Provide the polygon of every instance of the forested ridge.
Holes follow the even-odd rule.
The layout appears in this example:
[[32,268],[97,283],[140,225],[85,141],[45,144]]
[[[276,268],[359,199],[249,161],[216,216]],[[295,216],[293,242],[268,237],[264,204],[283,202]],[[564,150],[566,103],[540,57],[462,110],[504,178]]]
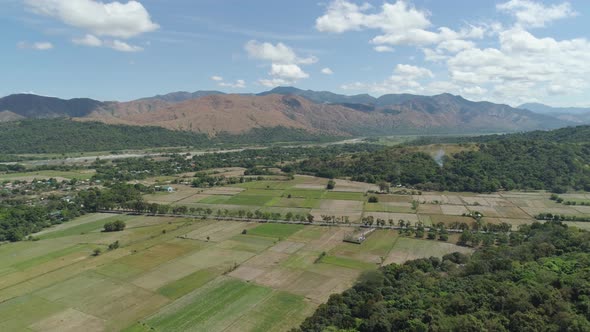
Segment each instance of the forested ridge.
[[590,144],[557,143],[550,140],[523,139],[518,135],[511,139],[502,139],[478,144],[475,151],[468,150],[446,156],[442,159],[443,165],[439,165],[429,154],[419,152],[417,148],[409,146],[398,146],[367,153],[360,153],[334,158],[312,158],[301,162],[295,167],[299,171],[325,177],[349,177],[354,180],[375,183],[384,180],[395,185],[399,184],[426,190],[437,190],[483,192],[491,192],[499,190],[529,189],[538,190],[542,189],[560,191],[570,189],[590,191]]
[[342,294],[334,295],[300,326],[299,331],[360,331],[364,332],[413,331],[590,331],[590,233],[555,222],[549,222],[544,224],[537,223],[521,227],[519,231],[521,241],[513,241],[508,245],[493,246],[478,250],[470,257],[457,253],[444,256],[442,260],[437,258],[413,260],[401,265],[393,264],[382,268],[376,272],[365,274],[356,285]]
[[89,152],[168,147],[211,147],[221,144],[262,144],[278,142],[309,141],[317,141],[334,140],[335,138],[312,133],[299,129],[279,127],[273,128],[256,128],[246,133],[235,135],[221,133],[214,137],[203,134],[186,131],[177,131],[165,129],[160,127],[142,126],[112,125],[96,122],[80,122],[67,119],[32,119],[14,122],[0,123],[0,154]]
[[559,143],[590,143],[590,125],[582,125],[584,126],[567,127],[549,131],[538,130],[529,132],[498,135],[499,134],[479,136],[429,136],[421,137],[415,140],[408,142],[407,145],[423,145],[445,143],[459,144],[466,143],[484,143],[504,140],[519,141],[528,140],[541,141]]

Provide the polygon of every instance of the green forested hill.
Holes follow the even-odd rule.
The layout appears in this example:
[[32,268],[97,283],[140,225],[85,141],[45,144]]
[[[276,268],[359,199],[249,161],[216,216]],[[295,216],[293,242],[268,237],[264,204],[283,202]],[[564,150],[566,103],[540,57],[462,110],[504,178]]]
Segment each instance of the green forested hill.
[[44,119],[42,120],[25,120],[0,124],[0,151],[4,154],[29,153],[58,153],[96,151],[103,151],[157,147],[182,146],[190,146],[201,145],[208,141],[207,136],[178,131],[172,131],[157,127],[149,127],[110,125],[94,122],[78,122],[65,119]]
[[471,136],[462,137],[456,136],[438,136],[422,137],[407,144],[412,145],[420,145],[444,143],[484,143],[505,140],[529,140],[550,142],[559,143],[590,143],[590,126],[584,125],[585,126],[568,127],[547,131],[540,130],[522,133],[499,135]]
[[[477,142],[474,149],[465,149],[461,152],[447,154],[441,160],[443,165],[439,165],[430,155],[422,152],[416,145],[434,143],[435,139],[427,138],[409,145],[385,148],[381,150],[338,157],[312,158],[301,162],[293,167],[302,172],[310,173],[325,177],[349,177],[354,180],[375,183],[382,181],[429,190],[469,191],[474,192],[493,192],[501,189],[510,190],[516,189],[551,190],[559,191],[570,189],[590,191],[590,126],[581,126],[550,131],[540,131],[511,135],[456,138],[446,138],[458,142]],[[439,148],[444,151],[445,146]]]
[[228,143],[239,144],[280,142],[287,141],[317,141],[331,138],[312,134],[303,130],[279,127],[275,128],[257,128],[243,134],[235,135],[221,134],[214,138],[210,138],[206,135],[192,132],[168,130],[160,127],[151,127],[116,125],[111,125],[95,122],[79,122],[66,119],[35,119],[4,123],[0,123],[0,154],[39,153],[57,153],[103,151],[165,147],[191,146],[196,147],[209,147],[217,144]]
[[389,265],[374,273],[365,275],[357,285],[340,295],[334,295],[300,326],[300,331],[360,331],[364,332],[413,331],[573,331],[590,331],[590,233],[573,229],[558,223],[535,224],[521,228],[519,232],[511,235],[511,244],[481,249],[470,258],[459,253],[446,255],[443,259],[433,258],[410,261],[402,265]]

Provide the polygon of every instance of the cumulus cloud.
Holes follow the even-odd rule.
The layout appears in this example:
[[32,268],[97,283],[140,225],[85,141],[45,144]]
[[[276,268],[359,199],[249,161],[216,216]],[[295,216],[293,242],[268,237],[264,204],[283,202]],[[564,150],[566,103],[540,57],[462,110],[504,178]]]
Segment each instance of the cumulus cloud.
[[144,33],[153,31],[159,28],[159,25],[153,22],[148,12],[141,3],[134,1],[123,3],[117,1],[105,3],[91,0],[25,0],[25,3],[36,13],[55,18],[68,25],[88,31],[99,36],[107,36],[126,39],[137,36]]
[[302,58],[297,56],[293,49],[280,42],[275,45],[267,42],[261,43],[255,40],[251,40],[245,44],[245,49],[250,57],[257,59],[271,61],[272,63],[285,64],[313,64],[319,60],[313,56]]
[[211,76],[210,79],[214,81],[221,82],[219,81],[223,81],[223,77],[215,75],[213,76]]
[[117,1],[105,2],[90,0],[24,0],[28,7],[35,13],[56,19],[68,25],[88,33],[82,37],[71,39],[74,44],[92,47],[107,47],[122,52],[137,52],[144,49],[121,40],[138,36],[145,33],[157,30],[160,26],[153,22],[148,12],[142,4],[137,1],[130,1],[123,3]]
[[552,94],[578,92],[589,86],[588,78],[590,74],[590,69],[587,64],[590,60],[590,42],[585,39],[576,39],[559,41],[553,38],[538,38],[520,27],[516,27],[499,33],[499,48],[475,48],[467,49],[457,54],[448,60],[448,69],[453,80],[465,84],[489,85],[496,99],[504,99],[522,101],[534,98],[540,98],[547,93]]
[[425,79],[434,78],[434,74],[427,68],[404,64],[398,64],[393,71],[393,75],[381,82],[369,83],[355,82],[351,84],[346,84],[341,86],[342,89],[349,90],[362,91],[362,90],[380,94],[395,93],[406,93],[419,94],[426,93],[427,91],[424,86],[426,83]]
[[54,48],[53,44],[49,42],[37,42],[31,43],[23,41],[22,41],[17,44],[17,48],[24,49],[29,49],[43,51],[49,50]]
[[334,73],[332,69],[327,67],[321,70],[321,73],[327,75],[333,75]]
[[[328,6],[325,14],[316,20],[316,29],[321,32],[338,33],[368,29],[380,30],[382,34],[372,38],[371,43],[378,45],[427,45],[439,43],[443,41],[468,38],[480,38],[484,35],[481,27],[468,27],[459,31],[455,31],[446,27],[441,27],[433,31],[431,28],[432,24],[428,18],[429,14],[416,8],[401,0],[394,3],[385,2],[376,12],[375,8],[367,4],[360,5],[344,0],[334,0]],[[387,51],[390,49],[382,48],[380,49]]]
[[244,49],[251,58],[270,62],[271,69],[269,73],[272,79],[263,79],[258,82],[266,86],[274,85],[272,86],[281,85],[292,84],[301,79],[310,77],[300,66],[316,63],[318,60],[315,56],[303,57],[298,56],[294,50],[288,46],[280,42],[276,44],[265,42],[259,42],[255,40],[251,40],[245,44]]
[[[344,0],[336,0],[331,3],[325,15],[316,20],[316,28],[321,31],[336,33],[358,30],[377,29],[384,32],[371,40],[374,45],[388,47],[392,45],[412,46],[423,51],[425,63],[436,62],[435,68],[447,69],[436,75],[428,68],[404,64],[396,65],[393,75],[379,82],[354,82],[343,85],[343,89],[381,93],[411,93],[431,95],[446,92],[457,94],[476,100],[488,100],[516,105],[528,101],[542,101],[550,97],[576,94],[581,95],[590,89],[590,44],[586,38],[560,39],[536,36],[529,29],[546,26],[550,22],[578,15],[568,2],[551,5],[529,0],[506,0],[497,6],[497,11],[516,17],[516,23],[507,26],[494,22],[478,26],[468,26],[455,30],[445,27],[436,27],[431,24],[428,13],[417,9],[402,1],[391,4],[386,3],[380,8],[363,5],[356,5]],[[396,17],[393,13],[406,13],[394,20],[382,20],[383,17]],[[397,24],[396,29],[390,28]]]
[[544,4],[529,0],[510,0],[510,1],[496,5],[498,10],[508,13],[516,18],[517,24],[522,27],[543,27],[548,23],[557,20],[578,15],[577,14],[568,2],[546,6]]
[[289,80],[295,81],[301,79],[307,78],[310,76],[302,70],[298,65],[294,64],[274,64],[274,62],[271,66],[271,70],[269,74],[272,76],[280,77],[284,79]]

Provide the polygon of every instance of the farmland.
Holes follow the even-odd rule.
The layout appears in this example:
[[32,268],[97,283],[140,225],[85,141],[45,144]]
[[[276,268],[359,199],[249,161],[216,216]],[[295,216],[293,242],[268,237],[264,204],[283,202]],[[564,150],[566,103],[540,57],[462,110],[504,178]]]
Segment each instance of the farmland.
[[[297,325],[331,294],[339,292],[351,286],[362,272],[376,269],[380,264],[374,257],[391,255],[396,251],[399,235],[393,231],[376,231],[363,245],[346,247],[342,240],[347,231],[341,227],[265,224],[178,218],[92,214],[46,230],[38,235],[41,240],[20,242],[0,246],[0,330],[44,330],[77,331],[82,328],[91,331],[148,331],[152,329],[163,331],[205,330],[210,331],[285,331]],[[116,219],[124,220],[128,226],[123,232],[101,233],[102,224]],[[438,246],[425,240],[406,239],[419,247],[423,244]],[[122,247],[108,251],[107,245],[118,240]],[[96,247],[104,251],[98,257],[91,254]],[[322,251],[327,253],[324,259],[317,260]]]
[[[327,179],[298,175],[292,179],[276,176],[274,180],[255,181],[236,185],[202,190],[185,185],[176,185],[173,193],[161,193],[146,196],[147,202],[215,210],[242,211],[258,211],[275,213],[312,214],[317,222],[324,216],[335,216],[348,219],[351,223],[357,223],[370,216],[396,223],[401,219],[414,223],[421,222],[427,227],[441,223],[450,226],[455,223],[465,223],[470,225],[475,221],[468,214],[478,212],[483,215],[483,222],[491,224],[507,223],[516,226],[534,221],[535,216],[542,213],[584,217],[590,217],[590,210],[587,206],[558,204],[550,199],[550,193],[541,191],[529,192],[503,192],[487,194],[443,192],[403,192],[388,194],[368,194],[369,191],[379,191],[375,185],[338,179],[333,190],[326,190]],[[564,195],[565,198],[582,200],[587,199],[585,194],[576,194]],[[379,198],[377,203],[368,202],[370,195]],[[587,228],[583,223],[567,222],[578,227]]]
[[[439,257],[455,251],[471,253],[472,249],[455,245],[460,235],[452,234],[447,242],[414,238],[390,229],[376,229],[360,244],[342,242],[345,237],[355,231],[355,225],[370,216],[390,221],[397,226],[399,220],[429,226],[442,223],[450,227],[457,221],[472,225],[475,219],[464,215],[476,212],[483,214],[483,221],[491,224],[508,223],[514,226],[533,222],[534,215],[542,212],[586,216],[586,207],[559,204],[549,199],[550,194],[542,192],[507,192],[491,194],[428,192],[381,194],[366,192],[377,189],[373,185],[337,179],[335,190],[326,190],[327,179],[298,175],[293,178],[275,175],[272,179],[206,189],[173,183],[174,192],[145,195],[147,202],[220,211],[265,211],[285,216],[289,213],[314,216],[317,223],[327,216],[347,217],[350,223],[330,226],[235,221],[207,218],[131,215],[89,214],[35,234],[36,240],[0,245],[0,330],[111,331],[285,331],[299,324],[332,294],[339,293],[351,287],[363,273],[385,265],[425,257]],[[123,220],[128,226],[123,232],[101,233],[104,222]],[[121,248],[108,251],[108,246],[118,240]],[[155,179],[146,179],[145,185],[155,185]],[[372,195],[379,199],[375,204],[367,201]],[[587,223],[577,222],[571,226],[586,227]],[[96,248],[103,250],[99,256],[92,255]]]

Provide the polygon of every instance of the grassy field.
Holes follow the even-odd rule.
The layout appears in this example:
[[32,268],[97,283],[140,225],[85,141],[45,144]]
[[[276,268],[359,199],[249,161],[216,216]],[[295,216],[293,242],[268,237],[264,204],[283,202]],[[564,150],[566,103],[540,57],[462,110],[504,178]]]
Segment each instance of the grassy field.
[[[35,330],[84,331],[149,331],[153,329],[166,331],[287,331],[298,324],[332,294],[349,288],[362,272],[377,268],[381,262],[376,257],[393,255],[397,237],[393,231],[376,231],[363,245],[350,245],[342,241],[346,232],[342,228],[275,224],[263,224],[137,216],[116,216],[93,214],[47,230],[40,235],[41,240],[0,245],[0,331]],[[100,230],[105,221],[123,218],[129,227],[121,232],[103,234]],[[106,245],[119,240],[122,248],[109,251]],[[95,247],[104,250],[98,257],[91,254]],[[329,253],[318,262],[320,252]],[[435,250],[425,249],[424,254]],[[419,243],[428,242],[408,239]]]
[[[353,227],[253,223],[179,218],[90,214],[72,221],[52,227],[36,234],[40,240],[0,245],[0,331],[153,331],[289,331],[332,295],[350,288],[361,274],[387,264],[425,257],[439,257],[455,251],[470,253],[471,249],[456,246],[457,234],[448,243],[401,236],[394,230],[375,230],[361,245],[342,242],[346,235],[358,230]],[[293,180],[257,181],[229,187],[201,189],[178,185],[175,192],[147,196],[150,201],[218,210],[242,210],[281,213],[312,214],[318,221],[324,216],[348,216],[353,223],[370,216],[397,224],[401,220],[430,225],[441,223],[451,225],[458,222],[473,223],[473,219],[462,214],[472,211],[480,211],[488,223],[508,222],[516,226],[532,222],[534,214],[542,212],[576,215],[590,214],[586,207],[559,205],[549,200],[549,194],[508,192],[485,195],[449,193],[424,193],[420,195],[379,195],[379,203],[368,203],[366,190],[375,190],[369,185],[339,179],[336,187],[347,191],[325,191],[326,179],[298,176]],[[104,222],[123,219],[128,226],[123,232],[101,233]],[[121,248],[108,251],[108,245],[118,240]],[[98,257],[91,254],[97,247],[103,251]],[[586,223],[570,223],[576,227],[587,227]],[[412,209],[412,201],[420,202],[417,210]],[[571,196],[578,200],[586,196]]]
[[255,235],[276,238],[285,238],[297,232],[305,227],[302,225],[297,225],[287,224],[289,225],[274,224],[268,223],[270,224],[263,224],[256,227],[248,231],[248,235]]

